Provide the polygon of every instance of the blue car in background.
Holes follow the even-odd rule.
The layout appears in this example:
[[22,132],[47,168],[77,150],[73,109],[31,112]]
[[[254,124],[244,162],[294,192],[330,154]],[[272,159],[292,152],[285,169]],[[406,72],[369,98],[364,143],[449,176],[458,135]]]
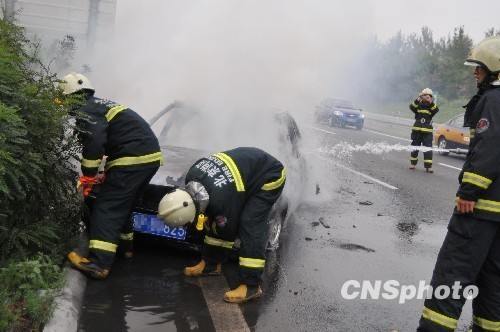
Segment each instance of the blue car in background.
[[322,101],[316,108],[315,115],[315,119],[317,123],[325,123],[333,127],[353,127],[356,129],[361,130],[364,125],[364,119],[365,117],[360,108],[354,106],[351,101],[340,99],[329,98]]

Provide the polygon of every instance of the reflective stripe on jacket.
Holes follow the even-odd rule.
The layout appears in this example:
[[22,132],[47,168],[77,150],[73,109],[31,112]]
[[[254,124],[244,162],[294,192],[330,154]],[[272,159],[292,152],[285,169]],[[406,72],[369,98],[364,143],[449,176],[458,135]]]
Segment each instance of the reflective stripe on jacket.
[[138,167],[157,166],[161,164],[163,159],[158,140],[147,122],[135,112],[125,106],[94,97],[89,97],[85,105],[79,110],[86,118],[77,120],[77,125],[80,131],[79,137],[83,147],[81,165],[83,175],[94,176],[97,172],[103,156],[107,155],[106,169],[113,167]]
[[477,218],[496,221],[500,221],[500,181],[498,178],[500,171],[500,149],[499,145],[500,139],[500,87],[492,87],[485,91],[476,104],[471,121],[471,130],[475,133],[470,142],[469,149],[466,159],[459,177],[460,186],[456,196],[466,200],[477,201],[473,213]]
[[415,121],[412,130],[415,131],[427,133],[432,133],[433,129],[432,124],[432,117],[439,112],[439,108],[435,103],[429,104],[422,103],[416,100],[409,105],[410,110],[415,114]]

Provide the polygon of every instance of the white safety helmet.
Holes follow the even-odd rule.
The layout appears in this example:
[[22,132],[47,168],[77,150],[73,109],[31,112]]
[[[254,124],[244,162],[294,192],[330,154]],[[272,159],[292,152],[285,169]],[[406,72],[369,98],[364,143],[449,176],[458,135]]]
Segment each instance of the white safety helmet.
[[64,77],[59,85],[59,86],[63,91],[63,95],[67,95],[83,90],[95,91],[90,81],[87,77],[79,73],[73,72],[68,74]]
[[196,214],[196,206],[190,194],[182,189],[177,189],[171,193],[167,194],[161,199],[158,209],[158,217],[162,219],[168,226],[176,227],[183,226],[194,221]]
[[430,95],[432,98],[433,94],[433,92],[430,88],[426,88],[424,89],[420,92],[419,96],[428,95]]
[[464,64],[470,66],[482,66],[486,68],[493,73],[500,73],[500,36],[495,36],[483,40],[476,46],[471,50]]

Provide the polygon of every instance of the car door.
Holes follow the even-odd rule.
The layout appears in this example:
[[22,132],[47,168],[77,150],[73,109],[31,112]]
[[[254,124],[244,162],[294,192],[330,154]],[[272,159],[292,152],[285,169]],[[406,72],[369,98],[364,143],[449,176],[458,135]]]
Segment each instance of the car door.
[[469,132],[468,128],[464,128],[463,125],[464,121],[463,117],[463,113],[450,121],[448,136],[447,138],[448,140],[460,145],[468,145],[469,141]]

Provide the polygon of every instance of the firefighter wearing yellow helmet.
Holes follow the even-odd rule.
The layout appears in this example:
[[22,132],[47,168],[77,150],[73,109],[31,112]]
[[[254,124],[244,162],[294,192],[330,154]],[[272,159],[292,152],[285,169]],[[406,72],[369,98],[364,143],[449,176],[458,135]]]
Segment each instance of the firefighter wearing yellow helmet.
[[190,223],[195,223],[198,230],[205,230],[205,234],[202,258],[195,266],[185,267],[184,274],[189,277],[204,275],[221,275],[221,264],[226,260],[227,252],[232,249],[236,238],[240,238],[241,244],[239,251],[239,287],[225,293],[224,300],[233,303],[241,303],[261,296],[261,277],[265,264],[265,250],[268,238],[268,217],[273,206],[280,196],[284,186],[286,177],[286,170],[280,162],[268,153],[259,149],[250,147],[242,147],[214,154],[199,160],[188,170],[186,177],[186,186],[166,195],[159,204],[158,215],[170,226],[180,226]]
[[[473,300],[473,331],[500,331],[500,170],[499,166],[500,156],[500,82],[498,78],[500,71],[500,37],[492,37],[484,40],[473,48],[465,64],[475,66],[474,75],[478,89],[477,93],[466,106],[466,117],[465,122],[471,130],[471,139],[467,156],[459,177],[460,184],[455,201],[456,206],[448,226],[448,232],[438,256],[431,282],[433,288],[444,286],[452,288],[455,283],[459,283],[460,287],[477,286],[480,294]],[[451,331],[456,329],[465,299],[461,291],[456,298],[451,295],[444,298],[433,297],[426,300],[418,331]]]
[[[432,167],[433,157],[432,149],[433,133],[432,118],[440,111],[434,100],[433,91],[429,88],[425,88],[420,92],[418,97],[408,106],[414,114],[415,121],[412,127],[411,138],[411,145],[419,147],[422,146],[429,148],[428,150],[423,152],[424,160],[424,167],[428,173],[433,173]],[[419,150],[413,150],[410,155],[410,170],[415,170],[418,160]]]
[[77,95],[84,101],[78,110],[83,116],[77,118],[76,122],[82,149],[81,169],[82,175],[79,180],[84,196],[92,192],[92,185],[102,181],[96,176],[104,156],[107,156],[105,167],[106,175],[91,209],[89,252],[88,257],[84,257],[72,250],[67,256],[73,266],[93,278],[104,280],[108,275],[119,244],[127,256],[131,255],[133,232],[130,217],[133,205],[143,189],[154,175],[162,162],[162,155],[157,138],[145,120],[136,113],[127,107],[108,100],[98,98],[94,96],[95,89],[87,77],[79,73],[70,73],[64,77],[59,86],[64,95]]

